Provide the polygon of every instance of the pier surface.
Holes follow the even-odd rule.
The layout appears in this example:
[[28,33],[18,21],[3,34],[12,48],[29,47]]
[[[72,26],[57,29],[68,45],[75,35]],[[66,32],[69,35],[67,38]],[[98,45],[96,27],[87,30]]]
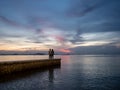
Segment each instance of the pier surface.
[[13,73],[14,72],[28,70],[35,69],[39,68],[40,69],[48,68],[54,66],[60,66],[61,62],[61,59],[60,58],[56,59],[58,58],[54,59],[44,59],[40,60],[42,59],[38,60],[26,60],[22,61],[24,60],[20,61],[6,61],[0,62],[0,75],[9,73]]

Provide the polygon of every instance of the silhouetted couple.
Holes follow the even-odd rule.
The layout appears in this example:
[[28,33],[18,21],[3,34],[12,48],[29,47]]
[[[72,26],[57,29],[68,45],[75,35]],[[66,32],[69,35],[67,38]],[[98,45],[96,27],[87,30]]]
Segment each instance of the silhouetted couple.
[[54,50],[53,49],[49,49],[48,55],[49,53],[49,59],[53,59],[54,57]]

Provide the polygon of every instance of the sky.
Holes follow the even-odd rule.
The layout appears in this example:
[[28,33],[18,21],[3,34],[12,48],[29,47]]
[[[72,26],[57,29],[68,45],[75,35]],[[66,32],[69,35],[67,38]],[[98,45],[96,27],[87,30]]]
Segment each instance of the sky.
[[49,50],[49,48],[54,48],[55,52],[59,52],[77,54],[120,54],[120,4],[120,0],[0,0],[0,53],[4,53],[16,51],[17,52],[27,52],[25,51],[34,52],[45,52]]

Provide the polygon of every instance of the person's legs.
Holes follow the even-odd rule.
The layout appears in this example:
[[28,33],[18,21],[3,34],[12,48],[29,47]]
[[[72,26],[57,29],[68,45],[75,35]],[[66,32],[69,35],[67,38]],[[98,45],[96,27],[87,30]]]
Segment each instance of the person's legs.
[[54,59],[54,55],[52,55],[52,59]]
[[49,56],[49,60],[51,58],[50,54]]

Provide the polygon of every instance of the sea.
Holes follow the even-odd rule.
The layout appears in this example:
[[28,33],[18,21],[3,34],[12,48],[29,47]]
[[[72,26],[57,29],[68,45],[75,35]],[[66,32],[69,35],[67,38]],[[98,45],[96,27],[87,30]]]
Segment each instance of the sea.
[[[47,69],[43,70],[30,70],[23,72],[14,73],[9,75],[1,76],[0,77],[0,90],[120,90],[120,55],[55,55],[55,58],[61,58],[61,66],[59,67],[51,67]],[[2,55],[0,57],[0,62],[7,61],[27,60],[43,59],[47,59],[49,57],[46,55]]]

